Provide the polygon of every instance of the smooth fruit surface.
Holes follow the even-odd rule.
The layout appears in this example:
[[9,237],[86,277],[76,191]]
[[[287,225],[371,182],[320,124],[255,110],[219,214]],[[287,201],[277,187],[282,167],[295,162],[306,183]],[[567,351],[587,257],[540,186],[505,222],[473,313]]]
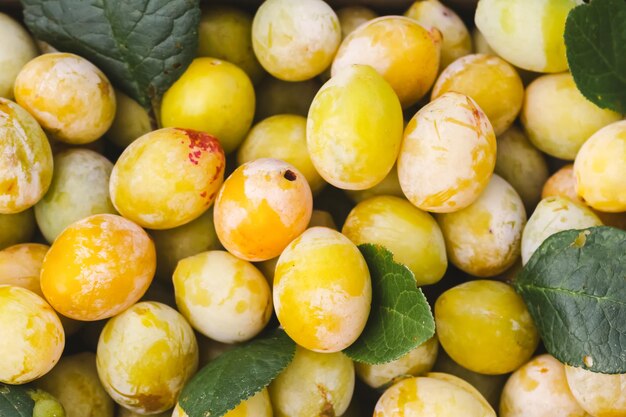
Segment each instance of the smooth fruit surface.
[[452,263],[460,269],[475,276],[484,277],[494,276],[505,271],[519,258],[521,251],[521,238],[523,229],[526,222],[526,215],[522,200],[512,186],[495,174],[487,187],[477,200],[469,206],[456,212],[440,214],[437,218],[444,236],[449,257]]
[[246,73],[235,65],[225,61],[209,57],[195,58],[183,74],[165,93],[161,105],[161,120],[163,127],[185,128],[205,132],[218,139],[226,154],[236,149],[244,138],[250,127],[254,116],[255,108],[255,93],[252,83]]
[[305,176],[314,194],[327,184],[314,167],[307,149],[306,140],[306,118],[298,115],[290,114],[281,114],[269,117],[256,124],[250,131],[237,152],[237,161],[239,165],[261,158],[273,158],[280,159],[296,167]]
[[37,122],[29,113],[20,106],[9,100],[0,98],[0,214],[13,214],[21,212],[29,208],[38,202],[46,192],[52,180],[53,162],[51,148],[46,136]]
[[16,78],[14,90],[16,101],[37,119],[40,125],[55,139],[72,144],[83,144],[95,141],[109,129],[115,117],[116,105],[114,89],[106,76],[94,65],[80,56],[67,53],[48,53],[34,59],[24,66]]
[[301,81],[309,79],[321,73],[330,65],[341,40],[341,31],[339,21],[336,14],[326,2],[319,0],[267,0],[257,10],[252,27],[252,40],[254,51],[262,66],[275,77],[287,81]]
[[120,214],[143,227],[155,229],[167,229],[183,225],[197,218],[211,206],[223,181],[225,165],[225,157],[219,141],[215,137],[205,133],[188,129],[164,128],[149,133],[138,139],[125,149],[113,168],[110,180],[110,194],[113,204]]
[[340,23],[342,38],[343,39],[360,26],[368,21],[372,20],[379,16],[372,10],[363,6],[346,6],[336,11]]
[[429,214],[420,210],[404,199],[391,196],[378,196],[366,200],[358,204],[349,214],[342,229],[342,233],[357,245],[368,243],[381,245],[393,253],[395,261],[407,265],[415,277],[418,286],[437,283],[443,276],[447,267],[446,249],[443,235],[435,219]]
[[572,367],[565,365],[565,372],[568,385],[577,402],[593,417],[617,417],[626,415],[626,374],[613,374],[613,375],[594,373],[581,368]]
[[447,92],[418,111],[405,128],[404,137],[397,164],[400,184],[409,201],[422,210],[436,212],[453,212],[468,206],[477,199],[487,185],[495,167],[496,155],[496,141],[493,129],[486,115],[470,97],[454,92]]
[[580,149],[574,164],[574,171],[576,178],[576,188],[578,195],[582,197],[586,203],[595,209],[607,212],[626,212],[626,169],[626,121],[619,121],[603,128],[591,136]]
[[359,27],[349,34],[342,43],[334,59],[331,71],[333,78],[343,70],[355,64],[368,65],[375,69],[391,86],[396,93],[403,107],[408,107],[416,102],[425,95],[435,81],[439,66],[441,34],[435,30],[429,32],[412,19],[400,16],[384,16],[370,21]]
[[0,13],[0,39],[3,39],[3,44],[0,50],[0,67],[2,70],[0,73],[0,97],[11,99],[13,98],[13,87],[15,79],[22,67],[38,54],[36,46],[28,32],[16,21],[12,18],[4,13]]
[[581,146],[598,130],[623,118],[620,114],[607,109],[602,109],[589,101],[578,90],[571,74],[567,73],[544,75],[536,79],[527,87],[524,98],[524,104],[521,115],[521,122],[531,142],[540,150],[552,156],[567,160],[574,160]]
[[111,126],[104,137],[116,145],[121,148],[125,148],[129,145],[136,139],[148,133],[152,130],[152,121],[147,111],[137,102],[122,92],[116,89],[115,92],[117,110]]
[[170,409],[176,404],[177,398],[184,385],[197,369],[198,361],[198,347],[192,328],[176,310],[158,302],[141,302],[108,321],[101,333],[97,350],[97,368],[98,374],[107,393],[120,405],[143,414],[154,414]]
[[71,149],[54,155],[54,172],[52,182],[46,194],[35,206],[35,214],[39,228],[48,242],[53,242],[65,227],[74,222],[94,214],[110,213],[115,214],[116,212],[109,195],[109,181],[113,165],[108,159],[93,151],[86,149]]
[[351,360],[342,353],[316,353],[297,346],[295,355],[293,360],[283,372],[271,383],[269,390],[276,417],[290,417],[294,416],[307,417],[342,415],[347,409],[353,394],[355,379],[354,366]]
[[275,311],[282,326],[288,335],[302,347],[319,352],[337,352],[351,345],[361,333],[369,316],[372,293],[370,275],[364,259],[357,247],[346,237],[340,233],[326,227],[312,227],[290,243],[281,255],[276,266],[273,286],[273,296]]
[[57,311],[65,316],[78,320],[92,321],[111,317],[123,311],[139,300],[146,291],[154,275],[156,264],[154,245],[145,231],[131,221],[116,215],[100,214],[85,218],[68,226],[57,238],[44,258],[41,274],[41,288],[47,300]]
[[514,65],[527,70],[539,72],[560,72],[567,69],[564,38],[565,21],[570,10],[578,4],[582,4],[582,0],[479,0],[475,15],[475,23],[491,47],[502,57]]
[[262,273],[248,262],[237,258],[226,251],[210,251],[180,260],[173,275],[173,280],[177,307],[194,328],[204,335],[219,342],[230,343],[246,341],[257,335],[265,326],[269,320],[272,312],[272,304],[270,288]]
[[413,377],[402,380],[388,388],[377,402],[374,412],[374,417],[418,417],[426,415],[441,417],[456,417],[460,416],[473,417],[496,417],[495,412],[478,392],[470,386],[462,383],[458,384],[450,375],[451,382],[448,378],[418,377]]
[[261,261],[277,257],[292,240],[306,229],[312,210],[312,194],[304,175],[293,166],[281,160],[262,158],[245,164],[236,169],[225,182],[218,195],[214,210],[214,223],[219,240],[225,248],[239,258],[251,261]]
[[577,402],[570,390],[567,381],[564,365],[549,354],[543,354],[534,358],[513,373],[509,378],[503,390],[500,405],[500,417],[590,417]]
[[3,336],[0,340],[0,351],[4,354],[0,355],[0,382],[10,384],[23,384],[39,378],[51,370],[61,357],[65,343],[65,335],[59,318],[55,312],[43,298],[26,289],[9,285],[0,285],[0,332]]
[[43,297],[40,286],[40,273],[44,258],[49,249],[47,245],[32,243],[12,245],[0,251],[0,285],[11,285],[25,288]]
[[511,286],[500,282],[483,280],[477,280],[458,285],[444,292],[437,300],[435,306],[435,317],[438,335],[441,345],[452,359],[462,366],[475,372],[492,375],[508,373],[518,368],[530,358],[538,345],[539,337],[535,326],[523,300]]
[[521,109],[524,96],[524,88],[521,80],[516,70],[508,63],[497,56],[478,54],[472,54],[460,58],[451,63],[439,76],[432,90],[431,99],[436,98],[447,92],[452,91],[470,96],[479,105],[490,121],[496,135],[499,135],[509,128],[516,118]]
[[402,138],[402,111],[397,96],[387,82],[371,67],[364,65],[351,65],[337,72],[319,91],[313,101],[309,110],[306,129],[308,151],[316,169],[325,180],[338,188],[356,190],[367,189],[382,181],[392,168],[398,155]]

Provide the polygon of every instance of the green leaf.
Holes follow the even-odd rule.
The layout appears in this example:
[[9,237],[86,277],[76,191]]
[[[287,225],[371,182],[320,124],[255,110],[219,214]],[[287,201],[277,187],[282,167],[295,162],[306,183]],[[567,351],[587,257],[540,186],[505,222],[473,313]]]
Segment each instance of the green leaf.
[[126,0],[122,1],[104,0],[22,0],[25,23],[35,36],[60,50],[77,54],[89,60],[103,71],[115,85],[147,108],[155,104],[172,83],[182,74],[196,54],[198,39],[198,28],[200,16],[199,0]]
[[568,230],[554,234],[544,241],[515,280],[515,286],[524,299],[535,322],[548,352],[564,363],[602,373],[626,373],[626,232],[614,228],[601,226],[582,230]]
[[600,107],[614,110],[623,114],[626,113],[626,0],[594,0],[588,4],[580,5],[570,11],[565,26],[565,40],[566,50],[569,67],[578,88],[585,97]]
[[179,399],[179,404],[189,417],[221,417],[240,403],[254,395],[270,384],[291,361],[295,353],[295,343],[282,331],[278,331],[271,336],[254,340],[243,346],[224,353],[200,370],[184,388]]
[[371,275],[373,291],[372,309],[364,331],[354,344],[344,350],[345,354],[355,361],[369,364],[382,364],[398,359],[433,336],[435,331],[434,319],[429,305],[421,289],[417,287],[413,273],[405,266],[394,261],[392,253],[382,246],[369,244],[360,244],[359,248],[367,263]]
[[21,386],[7,385],[0,382],[0,416],[15,417],[32,417],[33,410],[35,403],[28,393],[28,391],[25,387]]

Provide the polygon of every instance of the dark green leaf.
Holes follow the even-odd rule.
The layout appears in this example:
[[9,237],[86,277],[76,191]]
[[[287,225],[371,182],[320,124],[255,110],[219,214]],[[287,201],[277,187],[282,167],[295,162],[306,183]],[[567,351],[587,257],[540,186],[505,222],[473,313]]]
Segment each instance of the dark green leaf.
[[32,417],[33,410],[35,403],[28,393],[28,390],[22,386],[16,386],[0,383],[0,416],[13,417]]
[[243,346],[224,353],[200,370],[184,388],[179,399],[179,404],[189,417],[221,417],[240,403],[254,395],[270,384],[291,361],[295,353],[295,343],[282,331],[278,331],[273,335],[266,338],[256,339]]
[[595,227],[587,229],[562,231],[549,237],[533,255],[516,280],[515,286],[524,299],[535,322],[548,352],[564,363],[602,373],[626,373],[626,232],[611,227]]
[[358,362],[373,364],[382,364],[398,359],[433,336],[435,331],[435,324],[430,307],[422,291],[417,287],[413,273],[405,266],[394,261],[392,253],[380,245],[362,244],[359,248],[367,263],[371,275],[373,291],[372,309],[364,331],[356,342],[344,351],[349,357]]
[[578,88],[585,97],[600,107],[614,110],[621,113],[626,113],[626,0],[594,0],[590,3],[578,6],[570,11],[565,25],[565,38],[566,50],[569,67]]
[[97,66],[109,77],[113,84],[146,107],[153,105],[168,88],[184,71],[196,54],[198,39],[198,28],[200,15],[199,0],[48,0],[22,0],[26,24],[36,37],[63,51],[75,53],[89,60]]

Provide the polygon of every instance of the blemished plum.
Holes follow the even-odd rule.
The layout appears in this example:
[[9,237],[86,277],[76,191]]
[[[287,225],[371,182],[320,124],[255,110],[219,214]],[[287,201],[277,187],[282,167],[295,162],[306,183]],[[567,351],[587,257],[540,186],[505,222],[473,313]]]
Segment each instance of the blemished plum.
[[460,365],[474,372],[490,375],[506,374],[513,371],[530,359],[539,342],[538,332],[523,300],[510,285],[501,282],[486,280],[475,280],[458,285],[441,294],[435,304],[434,314],[440,343],[450,357]]
[[114,90],[108,78],[94,65],[78,55],[66,53],[48,53],[33,59],[22,68],[15,81],[14,91],[16,102],[26,109],[53,138],[72,144],[83,144],[92,142],[104,135],[113,122],[116,111],[116,102]]
[[459,93],[448,92],[429,103],[415,114],[406,127],[397,165],[400,184],[404,193],[410,202],[422,210],[441,213],[452,212],[465,208],[475,201],[486,187],[494,170],[496,159],[496,138],[488,118],[472,98]]
[[8,285],[0,285],[0,334],[4,335],[0,340],[0,382],[18,385],[30,382],[44,375],[52,369],[59,360],[65,345],[65,334],[59,318],[50,305],[41,297],[25,288]]
[[28,32],[15,20],[7,14],[0,13],[0,37],[3,41],[0,47],[0,67],[3,69],[0,72],[0,97],[13,99],[13,89],[15,79],[23,66],[38,55],[37,47]]
[[367,189],[382,181],[392,169],[400,148],[403,123],[401,106],[396,95],[388,83],[373,69],[366,65],[351,65],[338,72],[319,90],[310,107],[306,126],[307,146],[313,165],[325,180],[338,188],[354,190]]
[[312,78],[321,73],[330,65],[341,40],[341,30],[338,17],[329,5],[321,0],[267,0],[258,9],[255,15],[252,26],[252,43],[256,56],[265,70],[275,77],[287,81],[302,81]]
[[[307,349],[318,352],[338,352],[352,344],[361,333],[369,316],[372,293],[371,281],[367,265],[359,250],[347,237],[336,231],[323,227],[314,227],[307,230],[289,244],[279,257],[275,272],[273,286],[273,296],[275,311],[284,330],[296,343]],[[321,298],[326,302],[320,303]]]
[[247,12],[237,8],[224,5],[212,5],[203,10],[199,28],[199,34],[198,57],[212,57],[233,63],[246,72],[254,84],[258,83],[266,74],[255,55],[252,46],[252,25],[253,17]]
[[415,20],[421,25],[428,29],[435,28],[441,32],[442,37],[440,70],[444,70],[450,63],[461,57],[472,53],[472,40],[469,32],[462,19],[452,10],[438,0],[416,0],[404,14],[406,16]]
[[165,92],[161,104],[161,120],[163,127],[182,128],[205,132],[218,139],[225,153],[231,153],[242,142],[252,123],[255,110],[255,93],[253,85],[249,77],[242,69],[231,63],[212,57],[201,57],[193,60],[181,77]]
[[237,258],[226,251],[209,251],[180,260],[173,275],[173,279],[177,308],[197,331],[214,340],[225,343],[230,343],[247,341],[261,332],[270,319],[272,311],[272,303],[271,292],[267,281],[258,269],[248,262]]
[[443,276],[447,267],[446,249],[442,232],[434,218],[428,213],[422,211],[404,199],[391,196],[376,196],[359,203],[350,213],[343,226],[342,233],[358,245],[365,243],[381,245],[393,253],[395,261],[407,266],[414,275],[418,286],[433,284],[439,281]]
[[56,238],[68,225],[91,215],[104,213],[117,214],[109,195],[109,182],[113,164],[103,156],[93,151],[86,149],[74,148],[54,155],[54,172],[52,182],[46,194],[35,206],[35,216],[40,230],[48,242],[52,243]]
[[[450,64],[439,76],[432,90],[431,99],[439,97],[445,93],[451,91],[464,94],[472,98],[486,115],[491,123],[495,134],[499,135],[508,129],[515,120],[522,107],[524,96],[524,88],[520,77],[515,69],[508,63],[497,56],[478,54],[472,54],[461,57]],[[492,88],[495,84],[499,88]]]
[[435,29],[428,31],[412,19],[401,16],[384,16],[372,20],[360,26],[347,36],[339,48],[333,62],[331,71],[332,77],[355,64],[368,65],[374,68],[391,86],[397,95],[403,108],[410,106],[424,96],[432,86],[438,73],[439,66],[441,39],[441,33]]
[[521,122],[531,142],[540,150],[552,156],[567,160],[574,160],[581,146],[598,130],[623,118],[620,114],[610,110],[600,108],[585,98],[577,88],[573,78],[569,73],[544,75],[534,80],[526,89],[523,108],[521,114]]
[[230,175],[219,192],[214,209],[214,223],[219,240],[225,248],[239,258],[251,261],[264,261],[278,256],[291,241],[305,230],[310,219],[312,210],[312,193],[304,176],[292,165],[278,159],[262,158],[243,164]]
[[348,407],[352,398],[355,382],[355,375],[354,366],[351,360],[341,352],[331,353],[321,353],[313,352],[298,346],[293,360],[287,367],[269,386],[270,395],[276,417],[310,417],[342,415]]
[[126,148],[115,164],[110,179],[110,196],[114,206],[121,215],[144,227],[152,229],[168,229],[183,225],[197,218],[212,205],[223,181],[225,165],[225,156],[218,139],[206,133],[189,129],[171,128],[163,128],[149,133],[136,140]]
[[0,98],[0,214],[14,214],[19,213],[31,207],[41,199],[48,189],[52,180],[53,162],[51,147],[45,134],[35,119],[19,105],[7,99]]
[[136,304],[107,322],[99,338],[96,361],[98,374],[104,388],[114,401],[125,407],[142,414],[155,414],[173,408],[184,385],[197,369],[198,363],[198,348],[196,339],[192,329],[181,314],[174,309],[158,302],[142,302]]
[[438,221],[445,239],[448,256],[452,263],[460,269],[474,276],[483,277],[489,277],[497,275],[505,271],[520,257],[522,232],[526,221],[526,215],[522,200],[510,184],[497,175],[493,175],[487,187],[475,202],[463,209],[452,213],[443,213],[437,216]]

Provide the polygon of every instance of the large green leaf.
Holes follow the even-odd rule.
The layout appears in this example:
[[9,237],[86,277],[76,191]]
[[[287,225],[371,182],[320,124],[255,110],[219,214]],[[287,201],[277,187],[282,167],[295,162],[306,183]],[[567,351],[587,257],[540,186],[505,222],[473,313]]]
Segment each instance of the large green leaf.
[[557,233],[545,240],[516,279],[515,286],[524,299],[535,322],[548,352],[564,363],[602,373],[626,373],[626,232],[611,227],[595,227],[583,230],[569,230]]
[[394,261],[392,253],[382,246],[369,244],[361,244],[359,248],[367,263],[371,275],[373,292],[372,309],[364,331],[354,344],[347,348],[344,353],[357,362],[372,364],[382,364],[398,359],[433,336],[435,331],[435,324],[430,307],[422,291],[417,287],[413,273],[405,266]]
[[48,393],[44,391],[35,389],[22,385],[7,385],[0,382],[0,417],[65,417],[65,412],[62,405],[52,396]]
[[626,113],[626,0],[594,0],[588,4],[581,5],[573,9],[568,16],[565,28],[565,38],[566,50],[569,67],[578,88],[586,98],[602,108],[609,108],[622,113]]
[[295,343],[282,331],[278,331],[273,335],[266,338],[256,339],[243,346],[224,353],[199,371],[184,388],[179,398],[179,404],[189,417],[221,417],[240,403],[254,395],[270,384],[291,361],[295,353]]
[[101,69],[117,87],[146,107],[153,105],[186,68],[196,54],[198,39],[198,28],[200,16],[199,0],[23,0],[25,23],[35,36],[62,51],[75,53],[89,60]]

